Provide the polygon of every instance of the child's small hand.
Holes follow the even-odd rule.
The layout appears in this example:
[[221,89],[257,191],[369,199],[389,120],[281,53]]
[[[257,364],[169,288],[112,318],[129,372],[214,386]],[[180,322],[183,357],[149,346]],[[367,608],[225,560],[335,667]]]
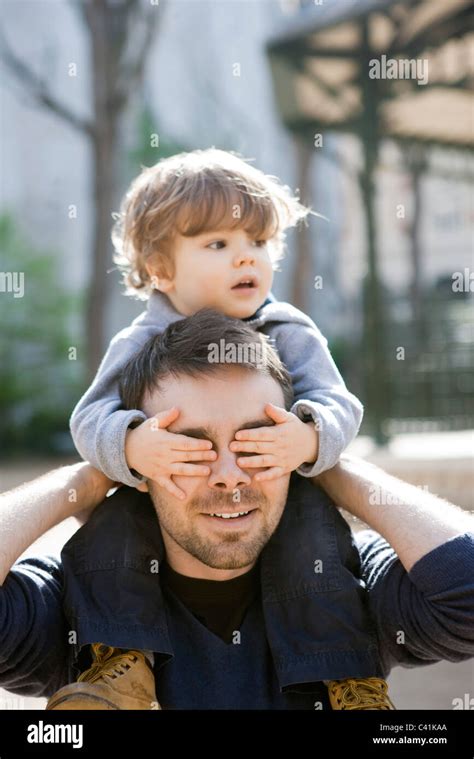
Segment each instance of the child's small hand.
[[319,437],[313,422],[306,423],[302,421],[294,414],[272,404],[268,403],[265,407],[266,414],[274,421],[275,425],[253,429],[236,431],[234,440],[229,447],[231,451],[238,452],[256,453],[261,455],[238,458],[236,463],[243,468],[251,468],[270,467],[267,471],[256,474],[255,479],[259,481],[275,479],[298,468],[304,462],[314,462],[318,457]]
[[180,411],[174,407],[148,419],[137,427],[128,431],[125,443],[125,455],[128,467],[138,472],[147,479],[151,479],[177,498],[184,499],[185,493],[172,481],[172,475],[191,476],[205,476],[210,474],[210,469],[207,465],[192,464],[183,462],[210,461],[215,460],[217,453],[211,449],[213,444],[208,440],[198,439],[170,432],[166,428],[176,420],[179,415]]

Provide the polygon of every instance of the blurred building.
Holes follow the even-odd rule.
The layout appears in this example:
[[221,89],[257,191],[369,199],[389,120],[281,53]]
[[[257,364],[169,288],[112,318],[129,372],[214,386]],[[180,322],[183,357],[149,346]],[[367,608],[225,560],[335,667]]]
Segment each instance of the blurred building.
[[[199,0],[176,0],[163,8],[163,19],[149,58],[143,95],[138,92],[124,137],[124,146],[136,144],[136,115],[145,104],[155,117],[156,131],[192,148],[214,145],[237,150],[296,189],[294,142],[281,125],[275,104],[265,44],[270,37],[282,31],[290,18],[311,11],[311,3],[273,0],[261,2]],[[72,289],[84,287],[87,279],[91,208],[89,155],[82,138],[50,113],[29,105],[27,95],[4,77],[1,91],[2,113],[2,166],[1,209],[11,211],[27,236],[37,245],[56,250],[64,282]],[[327,334],[350,333],[358,323],[356,302],[366,266],[363,221],[357,187],[351,176],[360,160],[357,143],[348,137],[332,137],[315,157],[312,173],[312,206],[331,221],[312,220],[314,274],[324,276],[325,288],[312,294],[312,314]],[[28,61],[44,73],[59,98],[80,113],[88,114],[90,75],[84,32],[74,9],[65,3],[38,0],[20,3],[3,2],[4,30],[13,45],[28,52]],[[470,227],[472,212],[465,160],[453,154],[436,162],[444,167],[424,180],[423,280],[433,284],[453,269],[473,266]],[[410,183],[396,148],[387,145],[378,177],[382,267],[382,275],[387,285],[401,292],[410,284],[410,263],[407,251],[407,228],[413,208]],[[109,335],[125,324],[135,308],[114,297],[108,324]],[[282,273],[276,276],[275,293],[284,299],[289,295],[292,263],[291,248]],[[396,207],[402,202],[406,207],[406,222],[396,217]],[[77,220],[68,218],[68,206],[78,205]],[[70,77],[67,72],[70,62],[77,63],[77,77]],[[352,5],[349,0],[339,0],[339,5]],[[117,294],[115,280],[110,292]],[[335,156],[343,156],[343,167]]]
[[[123,128],[123,176],[117,188],[117,204],[131,177],[139,171],[139,161],[130,161],[140,141],[151,136],[138,133],[143,113],[150,113],[150,131],[187,149],[215,146],[238,151],[268,173],[275,174],[294,189],[299,187],[294,139],[282,125],[275,100],[265,43],[297,22],[304,25],[317,4],[302,0],[225,0],[174,0],[156,9],[163,14],[148,61],[143,92],[137,92]],[[88,278],[92,210],[90,156],[83,138],[51,113],[32,105],[23,89],[6,76],[1,83],[2,129],[2,177],[0,209],[11,213],[32,246],[54,250],[64,285],[73,292],[84,290]],[[359,393],[357,355],[348,360],[349,350],[361,337],[363,281],[368,268],[362,204],[356,174],[363,158],[355,137],[326,134],[323,149],[315,148],[310,174],[309,198],[302,198],[330,220],[312,219],[310,223],[311,276],[306,278],[306,307],[334,347],[336,359]],[[10,42],[46,80],[59,98],[78,114],[89,115],[91,73],[85,33],[73,5],[49,0],[3,1],[3,29]],[[473,158],[451,151],[432,150],[420,183],[423,202],[420,236],[422,285],[426,291],[446,288],[453,271],[472,270],[472,197],[469,186]],[[412,273],[409,232],[415,211],[415,197],[412,178],[405,168],[403,151],[387,141],[382,147],[377,177],[378,242],[381,280],[395,319],[410,333],[409,293]],[[109,337],[128,324],[144,305],[121,296],[118,275],[110,261],[110,300],[107,313],[107,333]],[[288,255],[275,279],[274,292],[281,299],[292,299],[292,277],[298,277],[296,234],[290,233]],[[353,0],[338,0],[337,10],[354,8]],[[321,290],[313,287],[316,275],[325,283]],[[78,67],[74,78],[67,74],[71,62]],[[69,207],[77,208],[77,218],[69,218]],[[463,316],[461,329],[467,330]]]

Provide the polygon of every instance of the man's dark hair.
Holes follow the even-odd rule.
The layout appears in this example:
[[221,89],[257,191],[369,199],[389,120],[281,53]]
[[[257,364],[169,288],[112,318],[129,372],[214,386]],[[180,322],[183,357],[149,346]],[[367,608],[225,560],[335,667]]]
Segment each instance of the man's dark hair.
[[179,320],[169,325],[164,332],[150,338],[137,355],[132,357],[123,370],[120,382],[120,396],[125,409],[139,409],[146,394],[160,388],[160,381],[171,374],[176,377],[206,375],[230,366],[236,366],[252,371],[257,371],[272,377],[280,384],[284,395],[285,408],[289,410],[293,401],[293,392],[290,375],[266,335],[256,331],[243,321],[231,318],[211,309],[203,309],[193,315]]

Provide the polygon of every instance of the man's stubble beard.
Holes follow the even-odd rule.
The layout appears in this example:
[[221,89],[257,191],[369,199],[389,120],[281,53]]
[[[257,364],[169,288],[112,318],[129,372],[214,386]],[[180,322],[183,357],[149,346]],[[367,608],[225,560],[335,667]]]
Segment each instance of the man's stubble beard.
[[162,490],[149,483],[149,494],[155,508],[162,532],[166,532],[181,548],[207,566],[216,569],[239,569],[254,563],[278,526],[286,503],[288,488],[281,494],[281,503],[271,509],[266,496],[251,489],[241,489],[240,494],[244,506],[239,502],[235,502],[231,494],[221,493],[214,491],[206,497],[193,498],[184,507],[189,513],[217,513],[224,508],[234,507],[236,511],[247,511],[249,506],[256,506],[260,511],[256,517],[259,521],[259,528],[251,537],[244,538],[235,533],[224,534],[217,544],[203,537],[192,525],[188,530],[176,517],[176,508],[183,508],[183,504],[170,504]]

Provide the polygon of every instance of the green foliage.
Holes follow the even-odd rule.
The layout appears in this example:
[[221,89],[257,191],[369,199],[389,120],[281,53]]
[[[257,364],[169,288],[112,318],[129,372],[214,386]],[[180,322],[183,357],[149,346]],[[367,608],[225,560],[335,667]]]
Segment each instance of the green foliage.
[[[136,128],[136,142],[134,147],[129,152],[127,156],[127,164],[126,168],[127,176],[136,176],[140,170],[141,166],[150,167],[160,160],[181,152],[192,149],[189,146],[176,142],[160,132],[157,128],[153,115],[146,105],[139,114],[138,121]],[[156,137],[158,135],[159,145],[155,146]]]
[[74,345],[80,358],[82,352],[78,343],[80,298],[65,292],[58,282],[56,270],[56,258],[53,253],[35,249],[19,233],[11,216],[1,215],[0,220],[0,272],[16,272],[24,274],[24,296],[15,298],[12,292],[0,292],[0,450],[3,456],[25,451],[42,453],[63,452],[73,447],[68,432],[68,420],[73,406],[80,394],[82,367],[79,360],[69,360],[69,349]]

